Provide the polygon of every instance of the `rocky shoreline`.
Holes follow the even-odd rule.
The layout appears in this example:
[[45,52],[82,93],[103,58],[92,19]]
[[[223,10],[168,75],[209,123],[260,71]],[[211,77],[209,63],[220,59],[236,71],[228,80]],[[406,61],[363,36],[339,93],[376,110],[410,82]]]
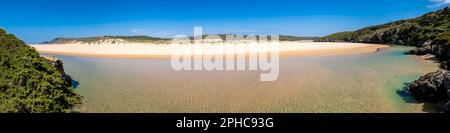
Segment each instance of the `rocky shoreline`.
[[364,43],[387,44],[399,45],[416,46],[416,49],[406,52],[408,54],[423,56],[428,59],[437,60],[440,64],[441,70],[428,74],[415,81],[406,88],[417,101],[421,101],[435,103],[441,108],[443,112],[449,112],[449,104],[450,76],[450,49],[450,7],[445,7],[445,8],[432,12],[428,13],[416,18],[407,19],[383,24],[366,27],[355,31],[340,32],[323,37],[315,41],[336,42],[349,42]]
[[420,77],[419,79],[413,82],[406,87],[406,89],[410,94],[413,97],[419,102],[426,102],[435,103],[441,110],[441,112],[450,113],[450,100],[449,102],[450,96],[450,71],[442,69],[438,70],[438,71],[430,73]]
[[46,59],[51,63],[49,64],[51,64],[56,67],[56,68],[61,74],[61,76],[65,82],[67,86],[72,86],[72,80],[73,80],[71,76],[65,73],[63,65],[63,62],[55,57],[47,56],[41,56]]
[[450,113],[450,74],[448,60],[447,58],[442,58],[444,54],[448,53],[446,49],[444,49],[438,46],[433,46],[428,43],[422,46],[412,50],[406,52],[405,54],[408,54],[420,56],[424,56],[428,59],[437,60],[440,64],[440,69],[434,72],[425,75],[414,81],[406,87],[407,92],[416,100],[419,102],[426,102],[435,104],[440,110],[437,111],[446,113]]

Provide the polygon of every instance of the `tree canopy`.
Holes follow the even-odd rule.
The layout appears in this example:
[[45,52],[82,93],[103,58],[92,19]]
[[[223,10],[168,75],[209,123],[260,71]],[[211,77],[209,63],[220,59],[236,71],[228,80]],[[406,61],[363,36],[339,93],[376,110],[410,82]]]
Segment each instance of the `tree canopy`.
[[7,34],[5,30],[0,29],[0,108],[0,112],[72,112],[75,106],[81,104],[81,98],[71,87],[71,81],[66,78],[67,77],[64,72],[58,69],[52,61],[40,57],[39,53],[12,34]]

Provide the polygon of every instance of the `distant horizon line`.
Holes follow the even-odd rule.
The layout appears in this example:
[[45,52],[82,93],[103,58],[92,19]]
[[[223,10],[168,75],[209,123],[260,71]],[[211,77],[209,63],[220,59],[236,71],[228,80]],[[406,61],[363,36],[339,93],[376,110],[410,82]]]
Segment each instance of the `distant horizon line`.
[[[94,38],[111,37],[148,37],[160,39],[171,39],[177,35],[175,35],[172,37],[153,36],[149,35],[95,35],[93,36],[88,36],[70,37],[56,37],[52,39],[47,41],[42,41],[44,42],[53,41],[51,40],[60,39],[79,39]],[[303,38],[301,37],[308,38],[316,38],[325,37],[323,36],[306,36],[298,35],[280,34],[235,34],[222,33],[218,34],[205,34],[202,36],[215,35],[220,35],[218,36],[225,35],[240,35],[244,36],[253,35],[257,37],[260,36],[265,35],[269,36],[272,35],[276,35],[288,37],[296,37]],[[193,35],[191,36],[187,36],[190,37],[194,37]]]

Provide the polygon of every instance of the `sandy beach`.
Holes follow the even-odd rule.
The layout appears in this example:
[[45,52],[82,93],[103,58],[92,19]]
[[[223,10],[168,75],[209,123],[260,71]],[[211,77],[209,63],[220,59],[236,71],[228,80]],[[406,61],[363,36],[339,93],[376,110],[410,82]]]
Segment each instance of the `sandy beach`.
[[[98,44],[94,45],[84,44],[54,44],[44,45],[39,44],[35,45],[30,45],[40,53],[51,54],[78,56],[110,57],[131,58],[170,58],[172,54],[176,49],[170,45],[141,44]],[[328,55],[349,54],[353,54],[375,52],[376,49],[390,47],[386,45],[370,44],[357,43],[313,42],[281,42],[279,46],[279,52],[281,57],[290,56],[307,56]],[[232,51],[235,49],[226,48],[222,45],[216,45],[207,48],[218,48]]]

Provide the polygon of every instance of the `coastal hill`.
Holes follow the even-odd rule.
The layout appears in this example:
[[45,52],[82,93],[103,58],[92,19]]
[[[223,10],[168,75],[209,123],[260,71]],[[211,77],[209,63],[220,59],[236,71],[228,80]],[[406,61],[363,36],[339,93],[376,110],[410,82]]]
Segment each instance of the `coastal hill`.
[[[279,40],[282,41],[299,41],[310,40],[314,40],[319,39],[319,37],[315,37],[301,36],[297,36],[283,35],[279,35]],[[232,35],[236,36],[238,35],[232,34],[216,34],[223,40],[225,40],[227,35]],[[255,36],[258,40],[260,37],[259,35],[255,35]],[[247,37],[249,35],[242,35],[243,37]],[[270,35],[268,35],[269,40],[270,39]],[[204,37],[208,36],[206,35],[202,36]],[[192,36],[191,39],[193,39]]]
[[169,42],[171,40],[169,39],[163,38],[159,38],[144,36],[97,36],[99,37],[94,37],[74,38],[56,38],[50,41],[43,42],[43,44],[70,44],[68,43],[77,44],[113,44],[132,43],[156,43],[156,44]]
[[[98,36],[96,37],[72,38],[56,38],[50,41],[43,42],[42,44],[115,44],[134,43],[142,43],[163,44],[167,44],[171,42],[171,38],[163,38],[144,36]],[[280,35],[279,37],[280,41],[294,41],[311,40],[315,40],[319,38],[317,37],[300,37],[296,36]],[[222,40],[225,40],[227,34],[218,34],[219,38],[220,36]],[[245,37],[248,35],[242,35]],[[255,37],[259,38],[259,35]],[[194,37],[190,37],[191,40]],[[203,37],[207,36],[208,35],[204,35]]]
[[450,7],[446,7],[442,9],[434,12],[428,13],[422,16],[415,18],[388,23],[385,24],[367,27],[356,31],[341,32],[329,35],[316,40],[317,41],[324,41],[339,42],[341,41],[348,42],[375,43],[404,45],[415,46],[419,47],[419,48],[410,52],[412,54],[418,54],[422,55],[429,54],[433,54],[444,62],[450,59],[450,41]]
[[[350,42],[371,43],[390,44],[416,46],[417,48],[406,53],[409,54],[423,55],[430,54],[434,55],[440,62],[443,69],[450,69],[450,7],[446,7],[434,12],[428,13],[420,17],[373,26],[368,27],[355,31],[341,32],[333,34],[320,38],[314,41],[327,42]],[[409,84],[405,88],[417,101],[437,103],[435,104],[441,108],[443,112],[450,112],[450,85],[450,71],[446,70],[440,70],[428,74]]]
[[21,40],[11,34],[7,34],[3,29],[0,29],[0,100],[0,112],[73,112],[73,108],[77,105],[81,104],[81,97],[71,89],[72,84],[72,80],[70,76],[65,74],[61,60],[47,59],[41,56],[34,49],[27,45]]

